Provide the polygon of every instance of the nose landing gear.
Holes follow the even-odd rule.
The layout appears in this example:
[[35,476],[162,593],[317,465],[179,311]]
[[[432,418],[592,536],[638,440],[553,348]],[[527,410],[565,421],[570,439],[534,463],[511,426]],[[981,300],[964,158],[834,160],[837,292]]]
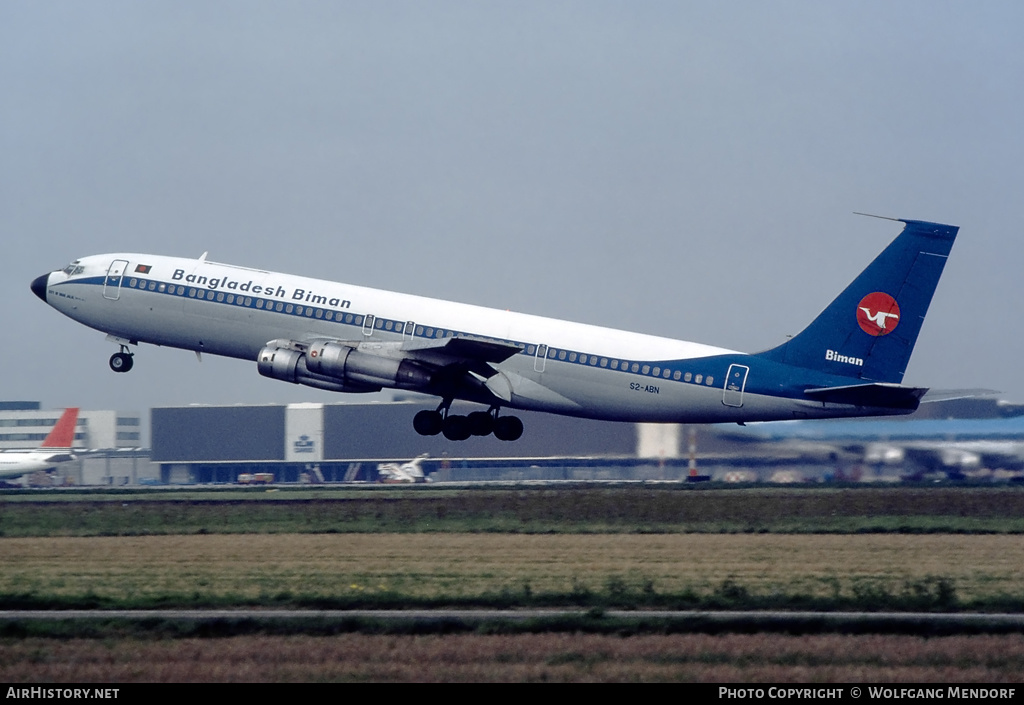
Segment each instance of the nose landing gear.
[[119,373],[125,373],[131,370],[133,366],[133,354],[125,345],[121,345],[121,351],[112,355],[109,360],[109,366],[112,371]]

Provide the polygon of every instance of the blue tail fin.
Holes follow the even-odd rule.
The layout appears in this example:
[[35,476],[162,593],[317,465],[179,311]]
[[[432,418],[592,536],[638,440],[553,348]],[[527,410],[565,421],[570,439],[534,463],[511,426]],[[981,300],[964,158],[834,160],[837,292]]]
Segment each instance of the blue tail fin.
[[901,382],[934,292],[959,228],[955,226],[912,220],[901,220],[905,225],[904,230],[818,317],[799,334],[782,345],[759,354],[766,359],[843,376],[875,382]]

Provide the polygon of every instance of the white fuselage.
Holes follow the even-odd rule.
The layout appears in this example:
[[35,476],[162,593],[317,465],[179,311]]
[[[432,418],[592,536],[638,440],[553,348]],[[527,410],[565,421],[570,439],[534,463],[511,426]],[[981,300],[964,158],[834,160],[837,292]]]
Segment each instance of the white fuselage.
[[0,453],[0,479],[8,479],[17,478],[27,474],[51,469],[59,463],[74,459],[68,451],[56,451],[51,450],[23,451],[10,451]]
[[[518,345],[519,353],[490,364],[501,380],[490,385],[501,392],[490,399],[466,396],[482,403],[601,419],[646,422],[713,422],[858,415],[854,406],[823,403],[783,393],[779,367],[747,355],[705,345],[517,313],[193,259],[118,252],[82,258],[64,270],[51,273],[45,281],[45,300],[59,311],[126,344],[144,342],[255,361],[268,340],[340,341],[373,355],[395,345],[424,346],[455,336]],[[829,378],[818,374],[820,387],[829,384]],[[763,373],[758,385],[758,364]]]

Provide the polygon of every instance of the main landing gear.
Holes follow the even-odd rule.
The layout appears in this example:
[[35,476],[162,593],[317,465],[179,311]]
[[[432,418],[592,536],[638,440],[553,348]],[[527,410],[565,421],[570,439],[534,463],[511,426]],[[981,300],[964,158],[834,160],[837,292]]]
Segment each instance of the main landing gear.
[[109,361],[109,366],[112,371],[119,373],[125,373],[131,370],[133,366],[133,354],[125,345],[121,345],[121,351],[112,355]]
[[498,440],[513,441],[521,437],[523,430],[522,420],[514,416],[498,416],[498,407],[493,407],[489,410],[473,412],[465,416],[448,414],[451,400],[444,400],[435,411],[425,410],[416,413],[413,422],[414,429],[421,435],[436,435],[441,432],[448,440],[459,441],[466,440],[472,436],[486,436],[492,433]]

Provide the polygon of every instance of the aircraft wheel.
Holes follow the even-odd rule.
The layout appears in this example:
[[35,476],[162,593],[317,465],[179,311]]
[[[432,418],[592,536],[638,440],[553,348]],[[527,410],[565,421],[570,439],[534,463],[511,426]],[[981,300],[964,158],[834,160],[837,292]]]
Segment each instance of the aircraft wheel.
[[440,413],[436,411],[426,410],[422,410],[414,416],[413,424],[414,428],[419,435],[430,436],[436,435],[441,432],[443,425],[443,419]]
[[109,361],[109,368],[115,372],[125,373],[131,370],[133,366],[133,359],[131,354],[120,352],[112,355]]
[[468,439],[471,434],[469,420],[464,416],[450,415],[444,420],[443,433],[446,438],[453,441],[462,441]]
[[510,416],[498,417],[495,422],[494,433],[495,437],[504,441],[515,441],[521,437],[524,429],[522,421],[518,417]]
[[468,414],[467,418],[472,436],[486,436],[492,433],[494,429],[494,420],[489,412],[479,411]]

